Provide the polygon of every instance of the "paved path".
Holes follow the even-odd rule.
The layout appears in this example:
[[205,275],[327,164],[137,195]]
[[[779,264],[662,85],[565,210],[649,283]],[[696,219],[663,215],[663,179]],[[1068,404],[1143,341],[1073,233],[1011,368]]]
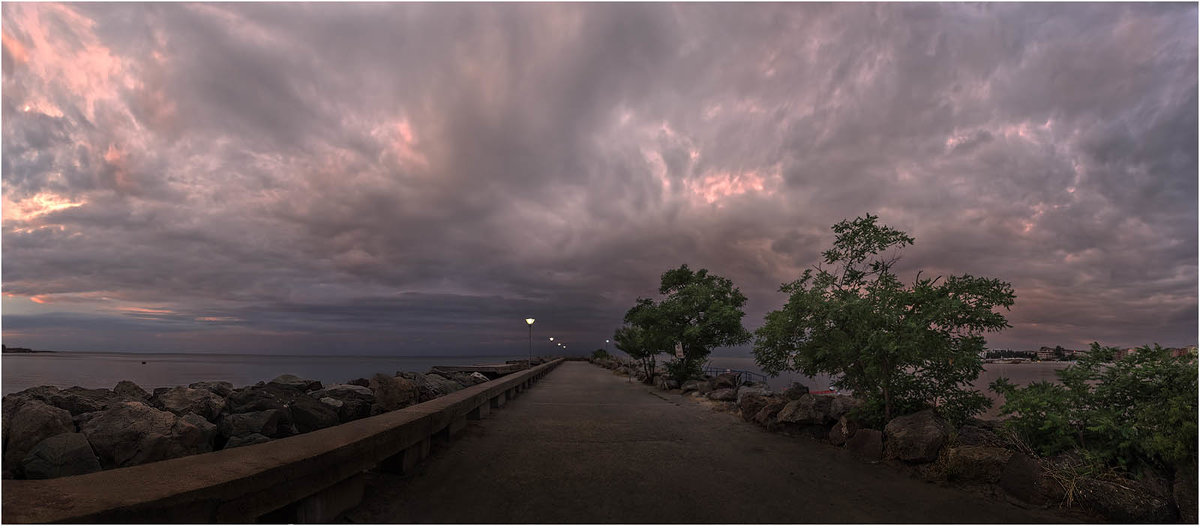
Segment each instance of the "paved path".
[[1060,522],[1072,519],[1040,510],[1029,510],[959,490],[921,482],[885,464],[869,464],[827,444],[769,433],[732,415],[718,412],[676,395],[657,392],[584,362],[566,362],[520,397],[482,421],[470,425],[450,447],[439,449],[410,476],[372,475],[363,504],[342,517],[349,522],[400,523],[883,523]]

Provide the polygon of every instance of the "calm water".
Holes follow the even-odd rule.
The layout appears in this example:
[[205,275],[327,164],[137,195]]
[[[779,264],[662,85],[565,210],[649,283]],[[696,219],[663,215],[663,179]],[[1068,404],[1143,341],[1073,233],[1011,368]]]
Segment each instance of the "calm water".
[[148,390],[157,387],[184,385],[199,381],[228,381],[237,386],[249,385],[287,373],[328,383],[338,383],[379,373],[394,373],[398,371],[425,372],[434,365],[464,365],[490,363],[502,363],[506,360],[522,359],[527,356],[382,357],[378,356],[294,356],[168,354],[90,353],[62,352],[39,354],[4,354],[2,360],[2,393],[7,394],[40,385],[51,385],[62,388],[77,386],[92,388],[111,388],[121,380],[129,380]]

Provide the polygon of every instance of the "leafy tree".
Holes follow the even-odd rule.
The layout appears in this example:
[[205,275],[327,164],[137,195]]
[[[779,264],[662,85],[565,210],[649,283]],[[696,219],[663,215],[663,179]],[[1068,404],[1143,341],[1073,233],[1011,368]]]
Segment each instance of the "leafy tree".
[[714,347],[744,344],[750,340],[752,335],[740,324],[745,313],[742,309],[747,299],[729,279],[710,273],[705,268],[694,272],[685,264],[661,274],[659,293],[665,296],[659,301],[639,297],[636,305],[628,311],[625,318],[628,327],[637,327],[644,331],[643,338],[647,346],[655,352],[673,353],[676,343],[682,345],[683,357],[673,362],[668,371],[675,380],[682,382],[697,374],[704,359]]
[[639,300],[638,304],[628,312],[625,317],[626,325],[620,328],[614,333],[613,340],[617,349],[623,351],[638,362],[644,374],[644,381],[651,381],[657,366],[656,355],[665,351],[667,344],[661,330],[656,328],[657,322],[653,315],[652,304],[649,300]]
[[1024,388],[1017,387],[1003,377],[992,383],[990,389],[1004,396],[1005,402],[1000,409],[1002,415],[1011,417],[1005,423],[1044,456],[1075,448],[1083,448],[1101,461],[1129,469],[1143,464],[1169,474],[1175,464],[1195,465],[1197,435],[1197,368],[1194,356],[1177,356],[1157,345],[1138,348],[1135,352],[1121,357],[1118,349],[1093,343],[1089,352],[1074,364],[1056,372],[1060,383],[1035,382]]
[[836,236],[833,247],[822,254],[825,265],[806,270],[800,278],[779,288],[790,297],[784,307],[767,314],[764,325],[755,332],[754,356],[765,372],[799,371],[807,375],[828,374],[835,377],[835,387],[852,390],[867,402],[863,415],[872,425],[927,407],[936,407],[942,416],[958,422],[978,413],[990,405],[986,397],[969,386],[982,370],[981,354],[985,341],[981,334],[1009,327],[1004,316],[992,310],[998,307],[1009,308],[1015,299],[1010,283],[967,275],[929,279],[917,275],[908,287],[891,271],[899,256],[885,256],[883,252],[913,244],[914,239],[903,232],[877,223],[878,216],[868,215],[833,225]]
[[591,355],[592,360],[602,360],[610,358],[609,353],[605,350],[601,348],[597,348]]

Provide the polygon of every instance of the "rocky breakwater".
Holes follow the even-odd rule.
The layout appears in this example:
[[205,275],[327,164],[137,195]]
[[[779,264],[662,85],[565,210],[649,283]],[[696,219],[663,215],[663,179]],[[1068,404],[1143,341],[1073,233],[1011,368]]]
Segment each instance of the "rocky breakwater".
[[847,451],[866,462],[885,463],[910,471],[914,477],[933,483],[958,486],[1030,506],[1070,508],[1114,522],[1133,523],[1196,522],[1187,510],[1195,510],[1194,474],[1190,491],[1181,491],[1164,480],[1132,480],[1111,474],[1101,478],[1078,476],[1081,459],[1066,455],[1048,459],[1035,456],[997,421],[973,420],[955,427],[929,409],[891,419],[880,428],[866,425],[859,417],[862,401],[852,396],[810,393],[807,387],[797,382],[782,392],[774,392],[766,385],[740,381],[736,373],[690,380],[675,387],[657,375],[648,382],[635,365],[613,358],[594,362],[594,364],[709,405],[716,410],[729,412],[772,432],[819,441]]
[[43,385],[2,397],[3,479],[46,479],[137,465],[172,458],[266,442],[340,424],[424,402],[489,380],[485,375],[458,373],[449,374],[401,372],[394,375],[382,374],[331,385],[286,374],[266,382],[235,388],[231,383],[211,381],[148,391],[131,382],[123,380],[111,389],[58,388]]

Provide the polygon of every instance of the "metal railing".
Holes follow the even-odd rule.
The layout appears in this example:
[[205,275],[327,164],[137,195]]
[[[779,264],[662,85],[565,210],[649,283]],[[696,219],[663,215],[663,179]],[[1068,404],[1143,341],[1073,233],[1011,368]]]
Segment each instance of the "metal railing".
[[749,381],[765,383],[769,377],[762,374],[743,370],[707,366],[702,369],[705,375],[716,376],[720,374],[735,373],[739,375],[739,384]]

